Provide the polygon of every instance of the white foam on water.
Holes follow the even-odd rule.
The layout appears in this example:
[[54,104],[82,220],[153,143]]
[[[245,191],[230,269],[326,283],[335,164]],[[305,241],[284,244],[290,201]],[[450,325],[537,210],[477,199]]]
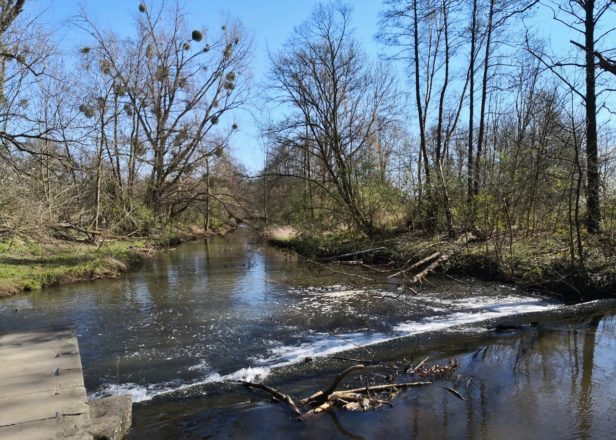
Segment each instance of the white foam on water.
[[360,294],[364,294],[367,292],[364,290],[359,289],[357,290],[344,290],[336,291],[321,293],[318,295],[320,296],[328,298],[346,298],[356,296]]
[[[303,362],[308,358],[324,357],[357,348],[362,348],[388,341],[434,331],[444,331],[460,325],[477,323],[496,318],[531,312],[548,311],[560,306],[537,298],[510,296],[508,297],[481,297],[447,300],[430,298],[430,302],[446,307],[451,312],[414,321],[404,321],[393,326],[391,332],[379,332],[361,331],[334,335],[322,333],[311,333],[303,343],[292,345],[281,345],[271,348],[265,357],[250,359],[255,366],[243,368],[228,374],[222,375],[217,372],[211,372],[206,376],[195,381],[182,383],[177,381],[145,386],[129,383],[119,385],[108,384],[95,393],[93,397],[127,394],[136,402],[146,401],[158,396],[210,383],[232,381],[262,381],[275,369]],[[207,363],[203,361],[188,370],[212,371]]]
[[268,376],[272,368],[266,367],[247,367],[241,369],[237,371],[221,377],[221,381],[242,381],[253,382],[262,380]]
[[397,324],[392,328],[392,332],[358,332],[334,335],[326,334],[319,334],[310,337],[308,341],[297,345],[275,347],[269,351],[269,357],[256,360],[259,365],[267,365],[273,368],[277,368],[302,362],[307,358],[322,357],[361,347],[365,347],[397,339],[429,332],[444,330],[460,325],[477,323],[491,319],[523,313],[551,310],[559,306],[539,299],[514,297],[496,299],[497,302],[488,303],[489,298],[485,297],[471,301],[455,301],[456,305],[469,310],[465,312],[459,311],[427,318],[417,321],[408,321]]
[[[542,303],[538,301],[529,301],[516,304],[506,302],[504,303],[491,305],[480,312],[458,312],[427,318],[419,322],[409,321],[399,324],[393,327],[394,332],[402,333],[403,337],[433,331],[445,330],[460,325],[476,323],[492,319],[524,313],[546,311],[551,310],[558,307],[558,305]],[[478,310],[471,307],[470,310]]]
[[145,386],[133,383],[115,384],[107,384],[103,386],[96,392],[89,396],[92,398],[99,398],[112,395],[128,395],[132,398],[133,402],[141,402],[150,400],[158,396],[178,392],[199,386],[206,385],[212,383],[245,381],[250,382],[256,382],[261,381],[269,375],[271,368],[267,367],[247,367],[226,375],[221,375],[218,373],[212,373],[201,379],[194,381],[182,383],[175,381],[149,385]]
[[211,371],[211,367],[204,359],[197,364],[189,367],[188,368],[189,371],[200,371],[202,372]]
[[388,334],[377,332],[356,332],[336,335],[324,334],[318,334],[309,338],[309,341],[297,345],[289,346],[281,346],[271,349],[267,358],[256,359],[256,362],[261,365],[269,365],[273,368],[277,368],[294,364],[305,361],[308,358],[321,357],[360,347],[372,345],[389,340]]

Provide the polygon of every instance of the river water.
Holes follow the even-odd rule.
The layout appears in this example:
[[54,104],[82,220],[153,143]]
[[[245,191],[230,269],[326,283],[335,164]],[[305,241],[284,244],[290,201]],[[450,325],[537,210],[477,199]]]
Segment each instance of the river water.
[[[565,306],[555,301],[509,287],[466,280],[439,280],[423,287],[418,296],[403,295],[392,286],[355,286],[356,279],[299,261],[295,255],[260,244],[250,232],[243,230],[225,236],[182,245],[120,279],[75,284],[0,301],[0,332],[73,324],[79,340],[86,386],[91,397],[128,393],[134,398],[134,426],[129,437],[137,439],[176,438],[552,438],[613,438],[616,422],[610,415],[616,413],[616,345],[614,309],[598,307],[573,319],[557,315]],[[328,384],[338,371],[351,364],[344,357],[385,361],[418,359],[429,354],[431,363],[456,358],[461,366],[455,376],[430,387],[403,393],[392,405],[369,413],[339,411],[297,423],[286,407],[269,403],[265,395],[244,390],[236,380],[264,381],[300,397]],[[519,318],[519,326],[486,331],[486,323],[515,317],[530,312],[532,319]],[[441,386],[455,387],[466,400],[461,401]]]

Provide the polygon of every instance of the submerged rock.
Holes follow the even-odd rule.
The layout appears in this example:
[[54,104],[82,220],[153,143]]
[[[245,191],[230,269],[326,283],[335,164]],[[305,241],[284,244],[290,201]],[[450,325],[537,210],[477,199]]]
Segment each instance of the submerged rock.
[[120,440],[125,437],[131,425],[132,415],[132,400],[130,396],[113,396],[95,400],[89,401],[91,424],[91,432],[95,440]]

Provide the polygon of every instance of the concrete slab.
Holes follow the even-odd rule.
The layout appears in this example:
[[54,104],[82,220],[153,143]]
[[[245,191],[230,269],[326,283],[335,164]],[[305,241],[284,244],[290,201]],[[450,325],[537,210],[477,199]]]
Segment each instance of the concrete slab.
[[48,420],[40,420],[23,423],[5,427],[0,427],[0,439],[5,440],[54,440],[67,439],[92,440],[92,435],[88,432],[90,424],[89,417],[79,416],[72,416],[60,417]]
[[3,396],[9,397],[16,394],[23,394],[34,393],[42,391],[54,391],[74,387],[83,388],[83,376],[81,370],[65,370],[59,375],[54,375],[47,372],[37,373],[29,375],[13,376],[3,376],[0,370],[0,397]]
[[90,432],[90,418],[77,340],[72,330],[67,328],[48,331],[41,331],[0,335],[0,440],[92,439]]
[[91,423],[91,431],[95,440],[120,440],[124,438],[130,428],[132,421],[132,399],[128,396],[113,396],[91,401],[89,402]]

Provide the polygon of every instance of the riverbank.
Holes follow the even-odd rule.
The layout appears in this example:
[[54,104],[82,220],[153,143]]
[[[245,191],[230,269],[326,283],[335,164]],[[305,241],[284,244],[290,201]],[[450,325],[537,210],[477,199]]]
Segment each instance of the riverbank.
[[526,290],[540,291],[571,302],[614,296],[616,292],[616,247],[614,238],[606,234],[583,237],[583,261],[576,257],[573,261],[568,237],[555,234],[524,236],[480,238],[470,234],[452,239],[442,236],[428,236],[410,233],[396,234],[373,241],[344,231],[336,233],[301,232],[287,226],[269,229],[266,233],[266,238],[271,244],[293,250],[305,257],[322,261],[336,261],[344,264],[357,263],[388,266],[401,284],[409,283],[417,272],[442,257],[441,261],[429,272],[440,273],[451,276],[472,276],[483,280],[509,283]]
[[[412,432],[409,403],[416,402],[427,418],[418,419],[419,426],[443,428],[442,418],[449,414],[452,425],[464,424],[469,413],[471,429],[480,429],[481,402],[494,402],[500,414],[519,414],[525,401],[533,412],[539,407],[527,397],[549,397],[542,409],[563,408],[579,394],[574,382],[561,386],[568,374],[579,384],[582,368],[588,372],[597,361],[595,389],[606,390],[598,396],[593,411],[609,411],[613,395],[612,353],[601,347],[614,343],[613,318],[605,319],[596,328],[610,338],[599,336],[595,356],[590,352],[592,329],[584,330],[594,314],[612,306],[603,301],[583,306],[569,306],[498,283],[483,283],[474,279],[453,276],[462,282],[436,276],[417,288],[421,295],[401,295],[391,288],[354,286],[353,280],[315,266],[289,252],[261,244],[250,230],[243,228],[227,236],[186,243],[119,279],[73,285],[0,300],[0,331],[6,333],[76,323],[88,397],[128,394],[135,398],[133,428],[128,439],[184,438],[197,436],[214,438],[276,436],[277,431],[310,438],[336,433],[326,413],[298,425],[285,405],[267,404],[269,395],[237,386],[238,380],[260,381],[299,398],[331,384],[334,377],[357,359],[380,364],[419,363],[428,355],[427,368],[458,358],[460,369],[452,382],[439,382],[429,389],[404,392],[388,406],[370,412],[338,411],[327,413],[340,418],[343,426],[354,427],[365,438],[400,437],[394,432]],[[326,265],[332,269],[371,277],[372,273],[359,265]],[[511,407],[512,383],[519,384],[518,377],[531,378]],[[348,376],[343,385],[355,388],[366,384],[364,371],[361,378]],[[388,371],[374,367],[374,383],[386,383]],[[551,375],[541,369],[547,354],[554,363]],[[537,424],[529,437],[551,427],[547,422]],[[452,387],[466,398],[464,402],[440,386]],[[599,430],[612,428],[600,418],[594,419]],[[498,418],[488,420],[495,428],[506,425]],[[551,395],[547,390],[563,390],[563,395]],[[502,352],[494,337],[507,344]],[[560,328],[552,332],[551,317]],[[449,438],[462,431],[452,428]],[[426,432],[425,438],[442,436]],[[399,413],[399,424],[390,417]],[[508,348],[519,347],[519,355]],[[495,438],[509,437],[493,432]]]
[[223,235],[233,229],[233,225],[225,224],[216,230],[205,233],[201,228],[189,227],[175,230],[163,236],[128,239],[103,239],[96,243],[77,242],[62,240],[51,237],[36,237],[16,236],[0,241],[0,297],[7,296],[80,281],[86,281],[104,278],[116,278],[125,272],[140,266],[145,261],[161,251],[182,243],[214,235]]

